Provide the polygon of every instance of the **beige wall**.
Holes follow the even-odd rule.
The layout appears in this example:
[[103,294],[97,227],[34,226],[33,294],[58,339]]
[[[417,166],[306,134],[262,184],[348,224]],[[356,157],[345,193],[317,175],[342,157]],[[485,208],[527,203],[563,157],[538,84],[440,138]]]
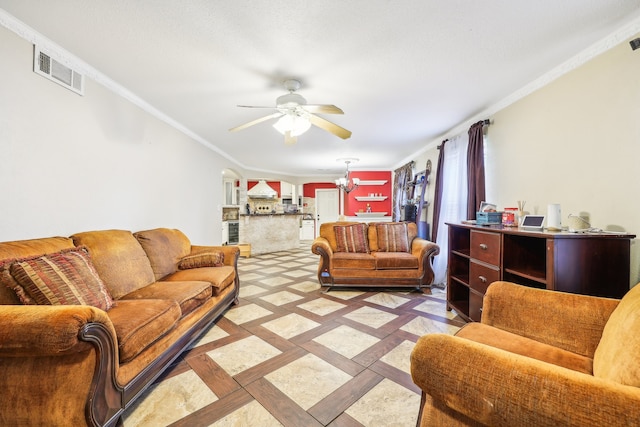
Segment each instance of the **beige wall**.
[[[526,200],[526,209],[532,213],[546,214],[548,203],[561,203],[563,219],[570,214],[588,214],[594,227],[623,229],[630,233],[640,235],[640,177],[640,51],[633,51],[625,41],[531,94],[492,115],[486,141],[487,199],[502,207],[516,207],[516,200]],[[632,241],[631,283],[639,282],[640,251],[637,242]],[[426,152],[419,158],[417,168],[422,169],[426,158],[437,159],[438,153],[435,148]]]
[[79,96],[33,72],[33,45],[0,26],[0,146],[0,187],[2,191],[0,202],[0,241],[70,234],[83,230],[116,228],[138,230],[163,226],[182,229],[195,243],[219,243],[221,238],[222,169],[229,166],[220,156],[89,79],[85,80],[85,96]]

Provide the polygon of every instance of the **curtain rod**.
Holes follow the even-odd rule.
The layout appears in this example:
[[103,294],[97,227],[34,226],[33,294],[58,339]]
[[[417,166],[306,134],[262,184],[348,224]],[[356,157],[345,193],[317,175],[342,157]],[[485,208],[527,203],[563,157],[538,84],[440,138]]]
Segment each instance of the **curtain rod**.
[[[486,126],[490,125],[490,119],[486,119],[480,122],[484,125],[482,126]],[[437,146],[437,149],[440,150],[442,146],[442,144],[441,144]],[[444,143],[448,141],[448,139],[446,139],[442,142]]]

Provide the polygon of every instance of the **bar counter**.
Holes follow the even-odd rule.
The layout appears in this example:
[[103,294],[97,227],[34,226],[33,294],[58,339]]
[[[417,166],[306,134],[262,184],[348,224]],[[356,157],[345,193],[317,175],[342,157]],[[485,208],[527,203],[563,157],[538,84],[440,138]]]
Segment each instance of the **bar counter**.
[[272,214],[240,214],[239,223],[239,239],[241,243],[250,243],[252,255],[257,255],[274,252],[299,248],[301,219],[305,215],[300,213],[274,213]]

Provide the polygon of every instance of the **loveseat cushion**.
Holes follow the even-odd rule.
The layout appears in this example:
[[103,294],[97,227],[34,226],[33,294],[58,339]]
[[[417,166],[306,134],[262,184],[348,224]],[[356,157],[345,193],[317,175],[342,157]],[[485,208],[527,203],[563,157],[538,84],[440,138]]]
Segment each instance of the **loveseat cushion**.
[[77,246],[86,246],[89,250],[94,265],[100,277],[114,299],[118,300],[121,296],[154,282],[153,271],[146,254],[131,232],[124,230],[101,230],[78,233],[71,236]]
[[408,269],[419,269],[419,262],[418,258],[410,253],[404,252],[376,252],[374,254],[376,269],[383,270],[391,269],[389,270]]
[[501,349],[516,354],[533,358],[545,362],[590,375],[593,373],[593,360],[587,357],[543,343],[515,334],[481,323],[474,322],[467,324],[456,333],[457,337],[468,339],[478,343],[485,344],[492,347]]
[[336,242],[336,252],[363,253],[370,253],[369,242],[367,231],[367,225],[359,223],[358,224],[344,225],[335,225],[334,230]]
[[378,251],[383,252],[410,252],[410,242],[408,239],[408,227],[407,223],[401,222],[399,223],[379,223],[375,225],[376,230]]
[[160,281],[149,285],[123,296],[120,300],[147,299],[170,299],[176,301],[180,306],[182,317],[188,314],[201,305],[212,296],[212,288],[210,282],[200,281],[192,281],[174,282]]
[[606,379],[630,386],[640,387],[640,332],[640,285],[636,285],[623,297],[609,318],[603,330],[602,336],[594,354],[594,376]]
[[359,253],[337,252],[333,254],[332,261],[332,269],[345,269],[368,270],[376,270],[376,261],[373,255],[366,253]]
[[181,316],[180,306],[176,301],[168,299],[164,300],[151,299],[141,300],[119,300],[107,314],[112,322],[117,336],[120,363],[125,363],[131,360],[173,328]]
[[4,270],[8,269],[9,273],[14,280],[12,287],[23,304],[54,305],[90,305],[106,311],[110,309],[113,303],[112,298],[96,271],[85,247],[67,249],[55,253],[21,259],[4,263],[0,268]]
[[161,280],[170,282],[179,281],[204,281],[210,284],[214,296],[220,295],[222,291],[234,283],[236,276],[236,271],[234,267],[225,265],[220,267],[206,267],[176,271],[176,272],[165,277]]
[[150,262],[155,276],[155,280],[159,280],[177,270],[179,261],[191,252],[191,244],[187,236],[177,229],[160,228],[149,230],[136,232],[134,235],[146,253]]
[[183,270],[195,268],[208,267],[220,267],[224,265],[224,253],[220,251],[210,251],[193,255],[189,255],[181,259],[178,264],[178,269]]

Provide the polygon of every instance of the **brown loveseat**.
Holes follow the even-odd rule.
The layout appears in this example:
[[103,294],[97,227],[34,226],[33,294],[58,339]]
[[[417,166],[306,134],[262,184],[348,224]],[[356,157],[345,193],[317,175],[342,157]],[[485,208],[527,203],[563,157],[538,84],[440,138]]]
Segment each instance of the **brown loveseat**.
[[122,230],[90,231],[76,234],[68,238],[56,237],[0,243],[0,309],[0,425],[44,425],[48,426],[115,425],[123,412],[193,341],[237,299],[239,284],[237,272],[238,247],[192,246],[188,238],[178,230],[156,229],[134,233]]
[[411,372],[413,380],[423,391],[419,426],[537,426],[640,426],[640,296],[640,285],[635,286],[620,300],[535,289],[506,282],[495,282],[489,286],[484,301],[481,323],[468,323],[456,335],[428,334],[419,339],[411,355]]
[[312,244],[312,252],[319,255],[318,279],[321,285],[330,287],[338,285],[376,287],[415,287],[430,286],[433,280],[432,258],[439,253],[439,247],[433,242],[417,237],[417,227],[415,223],[406,222],[388,223],[331,222],[321,224],[319,234]]

